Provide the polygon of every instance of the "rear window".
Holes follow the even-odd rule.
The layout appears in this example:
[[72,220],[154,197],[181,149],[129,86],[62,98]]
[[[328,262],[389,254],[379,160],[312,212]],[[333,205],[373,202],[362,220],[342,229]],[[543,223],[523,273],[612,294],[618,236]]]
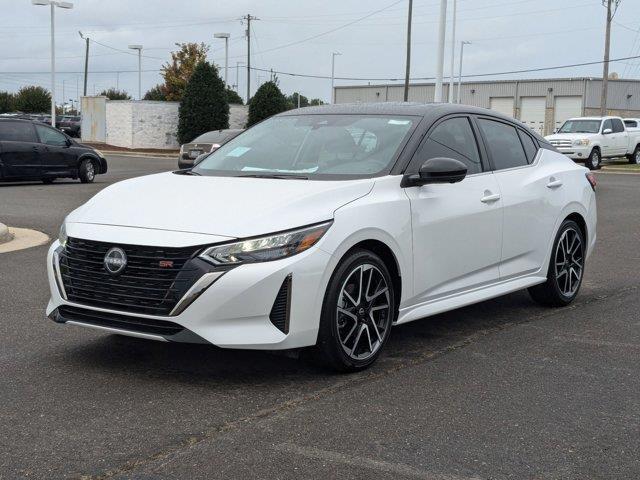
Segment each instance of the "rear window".
[[0,141],[32,142],[35,142],[35,136],[33,127],[30,123],[24,122],[18,122],[2,121],[0,124]]
[[634,120],[624,120],[624,124],[628,127],[633,128],[637,128],[638,126],[638,122]]
[[219,143],[223,141],[227,138],[228,134],[227,132],[214,131],[208,132],[201,135],[195,138],[191,143]]

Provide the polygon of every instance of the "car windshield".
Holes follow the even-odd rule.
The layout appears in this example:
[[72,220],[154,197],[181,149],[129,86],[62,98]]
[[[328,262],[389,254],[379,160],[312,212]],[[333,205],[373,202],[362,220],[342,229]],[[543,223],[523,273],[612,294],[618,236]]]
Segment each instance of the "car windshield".
[[223,141],[227,137],[228,133],[221,131],[210,131],[212,132],[207,132],[195,138],[191,143],[219,143]]
[[194,172],[205,175],[311,178],[330,178],[334,179],[368,177],[390,170],[399,148],[418,122],[418,117],[394,115],[346,115],[297,115],[274,117],[255,126],[227,143],[206,158],[194,168]]
[[562,126],[557,133],[598,133],[600,128],[601,120],[567,120]]

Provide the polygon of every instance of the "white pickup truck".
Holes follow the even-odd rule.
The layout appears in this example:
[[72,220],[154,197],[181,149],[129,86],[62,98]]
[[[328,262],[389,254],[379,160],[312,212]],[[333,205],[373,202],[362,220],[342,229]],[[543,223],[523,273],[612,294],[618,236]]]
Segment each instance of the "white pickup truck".
[[621,117],[608,116],[606,117],[589,117],[573,118],[566,121],[555,134],[544,137],[562,153],[579,162],[584,162],[586,167],[593,170],[601,168],[601,158],[626,157],[630,163],[640,164],[640,130],[628,130]]

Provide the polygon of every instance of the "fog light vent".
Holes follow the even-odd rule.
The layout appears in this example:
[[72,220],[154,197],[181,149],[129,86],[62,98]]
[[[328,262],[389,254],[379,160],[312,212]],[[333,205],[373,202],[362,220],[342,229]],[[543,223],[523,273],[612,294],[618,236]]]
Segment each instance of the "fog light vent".
[[270,320],[274,326],[287,335],[289,329],[290,306],[291,302],[291,292],[292,276],[290,273],[284,280],[275,300],[269,316]]

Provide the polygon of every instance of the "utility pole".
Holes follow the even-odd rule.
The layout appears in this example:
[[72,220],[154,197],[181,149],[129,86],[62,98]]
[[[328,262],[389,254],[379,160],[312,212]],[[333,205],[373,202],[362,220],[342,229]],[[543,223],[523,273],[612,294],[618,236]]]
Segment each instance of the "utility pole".
[[457,0],[453,0],[452,32],[451,43],[450,75],[449,87],[448,94],[448,103],[453,103],[454,77],[455,50],[456,19],[457,7]]
[[85,40],[86,45],[85,52],[84,78],[84,83],[83,96],[87,96],[87,84],[88,70],[89,48],[89,37],[84,37],[81,31],[78,32],[81,38]]
[[409,0],[408,9],[407,32],[406,60],[406,67],[404,87],[404,101],[407,102],[408,100],[409,87],[410,71],[411,47],[411,37],[412,15],[412,8],[413,0]]
[[250,58],[250,54],[251,22],[253,20],[259,20],[259,19],[249,14],[245,15],[247,16],[242,17],[242,20],[246,20],[247,24],[246,34],[247,40],[247,103],[250,98],[250,77],[251,69]]
[[446,18],[447,0],[441,0],[440,4],[439,27],[438,49],[437,54],[436,78],[434,98],[434,102],[442,102],[442,90],[443,78],[444,58],[445,37],[446,29]]
[[621,0],[603,0],[603,6],[606,6],[607,10],[607,14],[605,36],[605,45],[603,69],[602,87],[601,96],[601,116],[605,116],[607,113],[607,102],[608,86],[609,66],[610,40],[611,22],[616,12]]

